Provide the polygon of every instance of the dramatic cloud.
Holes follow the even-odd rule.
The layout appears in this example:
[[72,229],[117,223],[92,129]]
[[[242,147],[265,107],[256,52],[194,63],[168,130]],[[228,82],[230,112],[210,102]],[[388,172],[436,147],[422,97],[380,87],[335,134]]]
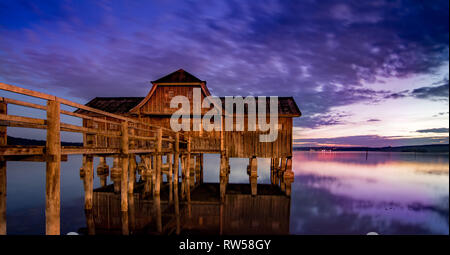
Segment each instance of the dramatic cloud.
[[439,82],[434,83],[430,86],[426,86],[418,88],[411,90],[404,90],[399,92],[393,93],[388,93],[383,97],[386,99],[396,99],[408,97],[413,97],[421,99],[440,100],[448,100],[449,94],[449,84],[448,73],[446,78]]
[[412,91],[412,95],[415,97],[425,99],[447,99],[448,101],[449,93],[449,80],[447,77],[446,79],[442,81],[439,85],[435,86],[417,88]]
[[[0,55],[0,80],[33,88],[53,91],[85,101],[95,96],[142,96],[149,91],[149,81],[182,67],[206,81],[215,95],[265,95],[294,96],[305,117],[295,121],[297,126],[310,127],[340,123],[342,118],[322,120],[323,116],[331,115],[333,107],[362,102],[371,102],[390,95],[389,91],[363,88],[363,83],[376,81],[380,77],[405,77],[415,74],[431,73],[448,60],[448,1],[276,1],[191,1],[121,2],[105,2],[77,1],[75,5],[68,1],[43,2],[35,1],[12,1],[2,4],[0,10]],[[411,94],[424,98],[446,95],[443,87],[417,89]],[[403,96],[392,94],[391,98]]]
[[382,120],[379,119],[371,119],[367,120],[367,122],[378,122]]
[[415,132],[424,133],[449,133],[449,128],[433,128],[431,129],[426,129],[418,130]]

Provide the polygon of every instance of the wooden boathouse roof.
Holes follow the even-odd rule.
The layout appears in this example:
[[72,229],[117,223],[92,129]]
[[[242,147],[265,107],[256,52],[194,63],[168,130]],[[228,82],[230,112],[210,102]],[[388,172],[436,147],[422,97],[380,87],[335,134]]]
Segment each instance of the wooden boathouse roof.
[[[130,109],[131,109],[140,103],[145,97],[96,97],[87,103],[86,106],[94,108],[111,113],[119,114],[123,114],[128,113]],[[85,113],[83,109],[79,109],[75,112],[82,114]]]
[[[97,97],[88,102],[86,106],[98,109],[104,111],[117,114],[130,114],[132,113],[137,114],[140,108],[148,101],[149,101],[153,94],[159,86],[175,85],[182,86],[200,86],[202,89],[205,96],[211,95],[206,85],[206,81],[203,81],[183,69],[180,69],[156,80],[151,82],[154,85],[146,97]],[[279,103],[278,112],[279,116],[292,117],[298,117],[302,115],[293,97],[278,97]],[[225,108],[225,97],[220,97],[223,109]],[[270,101],[268,96],[267,99],[267,105],[266,107],[268,113],[269,111]],[[78,109],[76,113],[84,113],[82,109]],[[247,113],[247,105],[245,105],[245,113]]]
[[203,81],[186,71],[182,69],[180,69],[176,71],[165,76],[154,81],[152,81],[153,84],[158,83],[206,83],[206,81]]
[[[141,102],[145,97],[96,97],[87,103],[86,106],[98,109],[104,111],[116,114],[124,114],[129,113],[129,111]],[[301,113],[293,97],[278,97],[279,102],[278,113],[281,116],[293,116],[291,117],[301,116]],[[222,104],[223,110],[225,107],[225,97],[220,97]],[[267,104],[266,108],[268,114],[270,103],[269,98],[267,98]],[[77,110],[76,113],[83,113],[83,110]],[[247,113],[247,105],[245,105],[245,113]],[[256,105],[257,108],[257,102]]]

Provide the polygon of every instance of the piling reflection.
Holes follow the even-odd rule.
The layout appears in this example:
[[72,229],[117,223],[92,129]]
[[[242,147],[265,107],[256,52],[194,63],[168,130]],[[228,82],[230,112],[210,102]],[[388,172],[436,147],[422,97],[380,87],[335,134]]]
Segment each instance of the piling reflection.
[[[273,184],[258,184],[258,195],[251,195],[251,184],[228,184],[226,193],[222,202],[220,196],[220,183],[201,183],[191,191],[191,201],[183,200],[179,201],[178,192],[173,192],[174,198],[171,202],[169,199],[170,191],[169,183],[163,183],[160,196],[148,197],[144,196],[142,192],[145,186],[145,182],[138,182],[134,193],[130,200],[128,212],[121,212],[121,206],[120,193],[114,193],[114,187],[111,185],[94,190],[93,210],[86,210],[87,228],[84,233],[101,235],[114,234],[122,234],[129,229],[130,234],[140,235],[145,234],[160,234],[164,235],[181,234],[289,234],[290,206],[291,199],[281,190],[280,186]],[[128,213],[125,217],[124,213]]]

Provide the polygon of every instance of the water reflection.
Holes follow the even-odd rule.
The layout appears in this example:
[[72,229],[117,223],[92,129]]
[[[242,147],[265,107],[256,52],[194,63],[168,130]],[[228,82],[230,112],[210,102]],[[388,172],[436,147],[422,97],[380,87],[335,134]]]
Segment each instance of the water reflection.
[[[174,205],[166,199],[167,186],[163,186],[161,192],[161,198],[150,199],[144,198],[136,190],[134,196],[134,211],[130,209],[128,222],[134,222],[129,226],[131,234],[173,234],[177,232],[177,227],[180,228],[180,234],[289,234],[289,222],[290,200],[277,186],[267,184],[258,186],[259,190],[257,196],[252,196],[249,184],[229,184],[225,198],[222,203],[219,198],[219,184],[205,183],[194,189],[191,195],[190,209],[185,201],[181,203],[179,216],[174,210]],[[81,231],[99,234],[121,234],[123,227],[123,216],[120,210],[120,194],[113,193],[110,187],[97,189],[94,193],[94,207],[92,212],[87,212],[87,217],[92,219],[95,230],[88,228]],[[161,215],[161,222],[158,222],[158,211]],[[177,226],[177,219],[181,225]],[[158,226],[162,225],[161,231]]]
[[[258,159],[258,192],[267,190],[267,196],[261,194],[251,197],[250,193],[246,168],[249,159],[230,159],[231,172],[230,183],[225,202],[220,206],[217,184],[207,184],[218,180],[219,166],[219,155],[205,155],[205,185],[192,193],[191,217],[187,217],[184,205],[180,206],[180,233],[224,233],[325,234],[365,234],[369,232],[377,232],[381,234],[449,234],[449,159],[447,154],[382,153],[370,152],[366,160],[366,153],[352,152],[327,153],[311,152],[293,152],[293,168],[295,175],[291,198],[270,188],[270,159]],[[8,206],[7,217],[9,234],[43,234],[45,229],[44,207],[45,203],[44,190],[45,165],[41,163],[19,162],[8,162]],[[81,160],[80,156],[69,156],[68,162],[62,163],[61,180],[61,226],[63,234],[73,231],[87,230],[87,222],[83,207],[83,185],[78,172]],[[144,202],[137,195],[134,201],[136,210],[128,213],[136,215],[129,222],[136,233],[154,233],[154,207],[151,201]],[[110,214],[104,219],[94,212],[93,219],[98,228],[97,234],[121,231],[121,221],[120,206],[116,212],[110,208],[116,202],[120,205],[120,200],[115,200],[112,195],[103,204],[109,203],[108,208],[100,206],[97,210],[109,210]],[[173,211],[161,195],[162,226],[166,235],[176,232],[177,219],[164,212]],[[101,187],[97,175],[94,180],[94,187]],[[102,204],[100,200],[94,200],[98,205]],[[111,167],[113,161],[107,161]]]
[[362,234],[373,231],[383,234],[449,234],[449,179],[448,154],[441,155],[405,153],[369,153],[367,161],[364,153],[353,152],[331,153],[297,152],[294,156],[294,167],[295,177],[291,217],[291,234]]

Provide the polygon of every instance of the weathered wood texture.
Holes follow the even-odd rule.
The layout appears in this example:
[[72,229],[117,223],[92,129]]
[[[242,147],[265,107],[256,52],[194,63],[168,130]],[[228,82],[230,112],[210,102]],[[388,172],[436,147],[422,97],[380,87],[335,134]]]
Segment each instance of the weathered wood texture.
[[60,103],[56,101],[48,101],[47,108],[47,142],[46,149],[47,153],[46,176],[46,209],[45,213],[46,217],[46,234],[51,235],[60,235],[60,161],[61,157],[60,132]]

